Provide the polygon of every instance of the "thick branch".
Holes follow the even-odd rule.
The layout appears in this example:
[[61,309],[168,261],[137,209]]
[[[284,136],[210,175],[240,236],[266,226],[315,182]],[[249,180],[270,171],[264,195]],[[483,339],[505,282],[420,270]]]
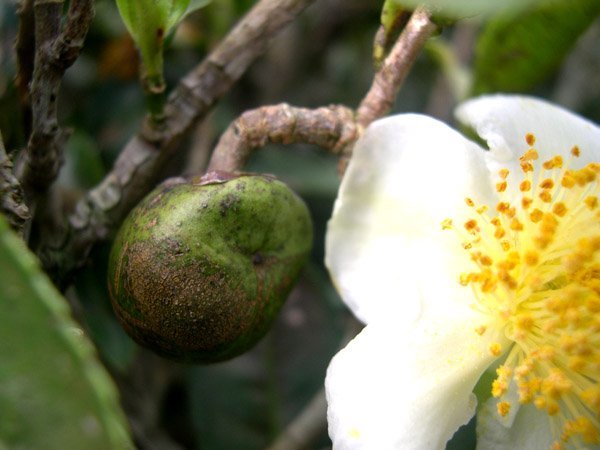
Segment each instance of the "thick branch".
[[331,106],[313,110],[293,107],[286,104],[279,105],[262,107],[245,113],[232,123],[222,136],[212,156],[208,170],[218,170],[233,171],[242,169],[249,157],[252,151],[262,147],[269,143],[289,144],[294,143],[305,143],[317,145],[338,154],[347,145],[354,142],[359,135],[355,124],[353,111],[343,106]]
[[158,129],[147,121],[138,134],[132,138],[123,150],[111,171],[100,184],[78,203],[76,210],[70,217],[66,234],[53,244],[47,242],[40,255],[48,271],[60,282],[76,268],[82,264],[93,245],[107,236],[122,220],[131,208],[152,188],[163,165],[176,150],[182,139],[193,127],[231,87],[258,56],[263,53],[270,39],[288,24],[302,11],[316,0],[260,0],[208,57],[205,61],[183,78],[167,102],[165,126]]
[[357,110],[357,119],[359,124],[365,127],[378,118],[382,117],[390,111],[393,106],[396,96],[412,65],[427,40],[436,29],[436,25],[431,21],[429,13],[422,9],[417,9],[412,15],[406,26],[376,75],[369,91],[362,101]]
[[62,150],[67,134],[58,126],[57,111],[57,101],[61,80],[65,71],[75,60],[81,48],[90,23],[93,17],[93,0],[73,0],[70,5],[66,26],[61,34],[60,27],[62,16],[63,0],[35,0],[34,6],[36,51],[35,56],[35,65],[31,84],[32,130],[28,144],[25,162],[21,176],[22,185],[30,198],[44,192],[57,176],[62,160]]
[[11,161],[8,157],[6,153],[1,134],[0,135],[0,212],[5,215],[11,227],[19,233],[22,233],[24,224],[29,217],[29,211],[27,207],[24,203],[24,196],[20,185],[13,173],[13,166]]
[[54,42],[52,52],[54,59],[53,63],[59,66],[64,71],[73,64],[79,55],[83,47],[87,33],[94,16],[94,0],[71,0],[66,23],[64,28],[58,39]]

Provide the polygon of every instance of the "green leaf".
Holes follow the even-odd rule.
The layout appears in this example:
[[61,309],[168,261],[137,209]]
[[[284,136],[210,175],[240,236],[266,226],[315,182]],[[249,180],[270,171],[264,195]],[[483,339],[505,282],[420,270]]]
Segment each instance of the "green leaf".
[[124,416],[118,404],[116,389],[108,375],[98,361],[92,346],[76,323],[69,317],[69,306],[40,269],[36,260],[23,243],[8,227],[4,218],[0,215],[0,314],[2,322],[0,330],[0,448],[23,449],[125,449],[134,448],[128,433]]
[[181,18],[181,20],[182,20],[189,15],[198,10],[203,8],[212,2],[212,0],[191,0],[187,9]]
[[553,0],[389,0],[405,7],[414,9],[419,6],[425,6],[435,13],[447,18],[454,18],[458,19],[474,15],[490,15],[509,12],[516,12],[532,6],[550,2]]
[[191,0],[116,0],[120,14],[129,32],[139,48],[147,71],[149,76],[162,76],[162,69],[163,61],[162,56],[164,39],[172,28],[179,22],[189,5]]
[[479,39],[476,51],[474,92],[479,93],[497,91],[526,91],[531,89],[538,83],[543,81],[556,70],[580,36],[600,13],[600,2],[596,0],[562,0],[541,4],[525,12],[497,18],[489,22]]

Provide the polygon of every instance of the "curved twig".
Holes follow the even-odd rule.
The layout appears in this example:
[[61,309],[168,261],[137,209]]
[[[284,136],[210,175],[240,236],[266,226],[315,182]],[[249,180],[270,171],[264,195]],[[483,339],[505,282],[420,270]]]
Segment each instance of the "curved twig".
[[396,96],[409,71],[425,43],[437,27],[431,20],[430,14],[424,8],[419,8],[412,15],[406,26],[375,76],[369,91],[362,101],[357,110],[357,122],[364,127],[376,119],[382,117],[390,111],[393,106]]
[[284,144],[299,143],[305,143],[317,145],[336,153],[340,153],[343,148],[357,139],[358,133],[353,111],[343,106],[332,106],[315,109],[298,108],[285,104],[267,106],[246,112],[230,125],[221,138],[214,151],[207,170],[218,170],[233,171],[242,169],[253,150],[263,147],[269,143],[280,143]]

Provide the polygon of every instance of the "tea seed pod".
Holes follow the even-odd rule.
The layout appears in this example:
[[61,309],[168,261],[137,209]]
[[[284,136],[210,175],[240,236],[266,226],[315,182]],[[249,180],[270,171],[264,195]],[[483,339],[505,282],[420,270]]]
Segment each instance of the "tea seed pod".
[[240,354],[255,344],[266,332],[292,287],[309,255],[312,243],[312,226],[307,206],[286,185],[270,176],[246,174],[238,175],[212,172],[197,180],[174,179],[163,183],[136,206],[124,222],[115,239],[109,259],[109,290],[114,310],[123,327],[139,343],[170,359],[192,362],[211,362],[225,360]]

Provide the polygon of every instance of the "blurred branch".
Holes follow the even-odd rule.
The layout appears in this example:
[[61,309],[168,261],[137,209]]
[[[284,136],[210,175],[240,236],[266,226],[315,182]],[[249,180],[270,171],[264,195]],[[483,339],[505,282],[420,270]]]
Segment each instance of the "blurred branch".
[[267,450],[298,450],[310,448],[310,446],[316,437],[326,428],[327,412],[327,405],[324,387],[321,388],[314,396],[302,411],[288,426],[284,431]]
[[128,142],[110,172],[103,181],[79,202],[74,213],[70,217],[64,235],[55,238],[57,242],[46,242],[39,254],[48,272],[61,284],[72,271],[81,266],[95,243],[106,238],[109,232],[117,226],[132,207],[152,188],[163,165],[176,151],[181,140],[241,76],[252,62],[263,53],[272,37],[288,24],[314,0],[260,0],[203,62],[184,77],[169,98],[165,110],[166,116],[164,126],[159,128],[150,125],[148,117],[137,135]]
[[34,0],[35,36],[35,59],[30,91],[32,110],[32,131],[30,136],[20,179],[27,196],[31,198],[44,193],[57,176],[62,162],[62,148],[69,134],[58,126],[57,112],[57,99],[62,77],[65,71],[76,59],[82,46],[94,13],[93,0],[71,0],[65,27],[61,33],[61,23],[64,0]]
[[375,120],[387,114],[393,106],[397,94],[413,63],[428,39],[437,27],[431,20],[429,13],[423,9],[419,8],[412,15],[403,31],[375,76],[369,91],[362,101],[357,110],[357,121],[361,126],[365,127]]
[[33,0],[21,0],[18,12],[19,20],[19,24],[15,47],[17,58],[17,74],[15,80],[20,100],[24,110],[26,136],[29,136],[31,125],[31,107],[29,95],[29,87],[32,77],[34,64],[35,44],[34,18],[33,11]]
[[6,153],[1,134],[0,135],[0,212],[6,216],[11,227],[19,233],[23,233],[23,228],[26,221],[29,217],[29,211],[27,207],[24,203],[24,196],[20,185],[13,173],[13,167],[12,162]]
[[207,170],[218,170],[233,171],[242,169],[250,156],[251,152],[270,143],[290,144],[295,143],[305,143],[317,145],[338,154],[347,145],[354,142],[358,136],[358,131],[354,121],[353,111],[343,106],[332,106],[315,109],[298,108],[285,104],[267,106],[246,112],[230,125],[221,138],[214,151]]
[[600,19],[597,19],[581,38],[564,62],[552,95],[552,101],[574,111],[581,110],[592,99],[596,98],[600,93],[600,53],[597,48],[600,40]]

